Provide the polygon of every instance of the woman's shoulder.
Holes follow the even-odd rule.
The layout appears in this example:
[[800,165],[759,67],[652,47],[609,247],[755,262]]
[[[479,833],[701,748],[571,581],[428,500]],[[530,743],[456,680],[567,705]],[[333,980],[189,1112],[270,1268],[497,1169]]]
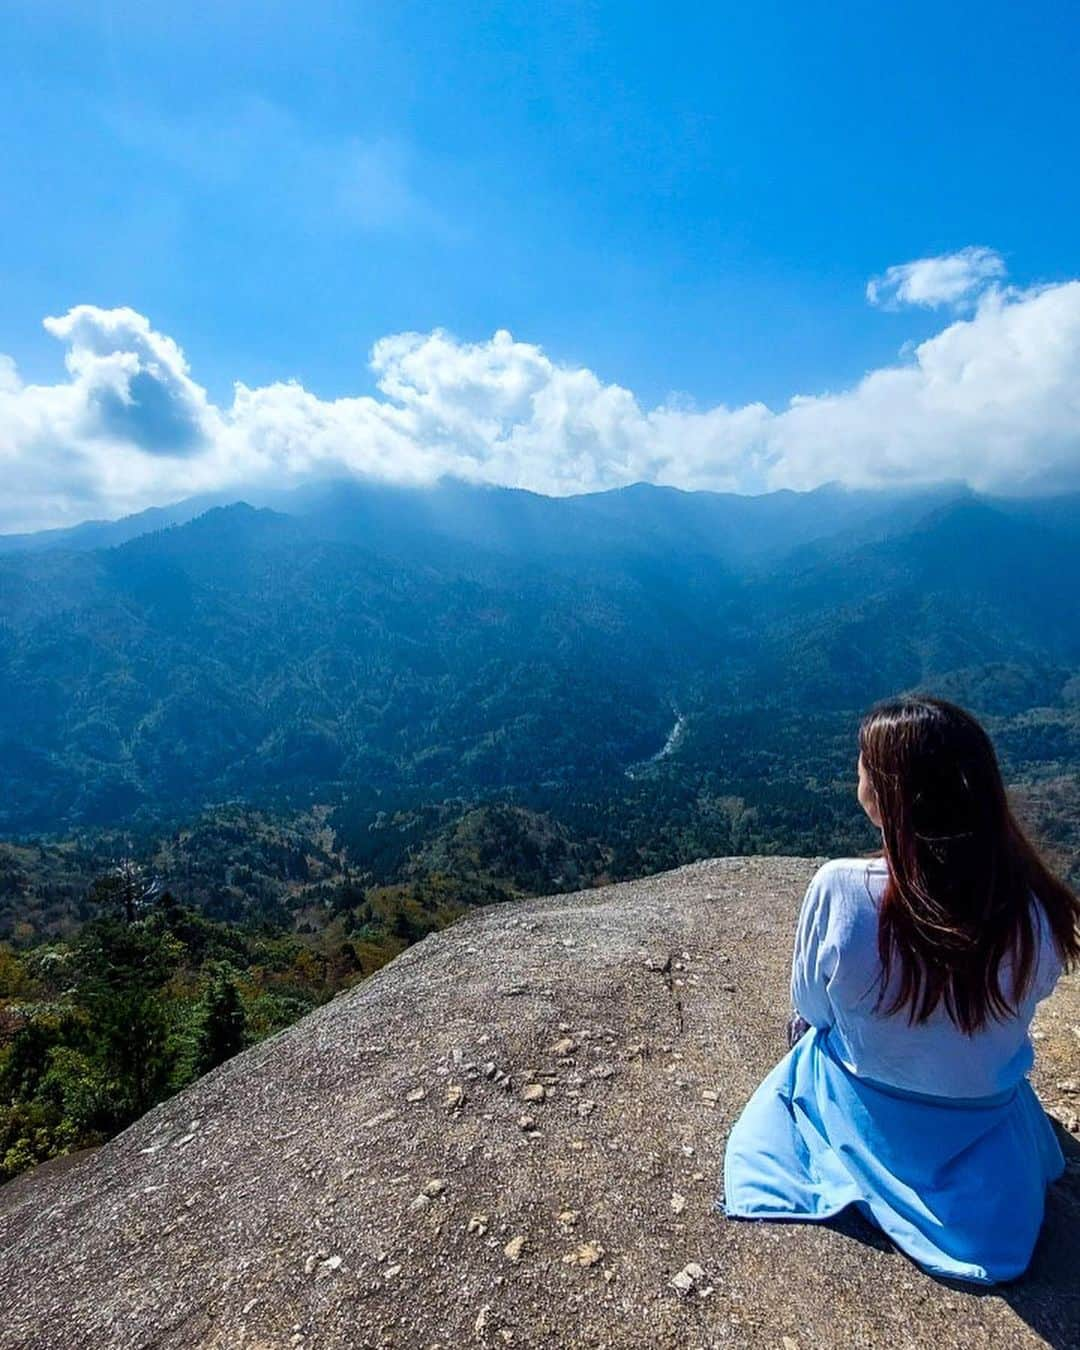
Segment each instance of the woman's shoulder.
[[823,915],[827,913],[829,927],[844,929],[876,920],[877,904],[888,873],[884,858],[848,856],[830,859],[819,867],[811,879],[808,887],[807,898]]
[[811,879],[810,886],[817,888],[838,888],[842,890],[851,885],[863,886],[869,877],[886,877],[888,872],[887,863],[882,856],[846,856],[828,860],[819,867]]

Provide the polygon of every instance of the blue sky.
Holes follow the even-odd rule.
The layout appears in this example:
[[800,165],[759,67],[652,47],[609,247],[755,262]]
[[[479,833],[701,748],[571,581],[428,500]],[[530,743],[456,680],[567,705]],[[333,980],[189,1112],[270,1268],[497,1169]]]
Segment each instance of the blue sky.
[[[235,380],[260,390],[292,378],[321,401],[376,392],[368,355],[379,338],[444,329],[465,344],[485,343],[503,328],[558,366],[592,372],[601,385],[630,390],[641,407],[784,407],[793,395],[835,395],[942,331],[960,312],[941,305],[868,305],[866,283],[893,265],[981,246],[995,250],[1008,285],[1026,292],[1080,276],[1076,155],[1080,84],[1075,78],[1080,22],[1072,5],[662,4],[341,3],[329,0],[156,4],[8,0],[3,65],[8,134],[0,165],[0,349],[14,360],[21,386],[62,382],[64,350],[41,323],[78,305],[130,309],[182,348],[192,377],[214,408],[230,405]],[[17,511],[21,523],[68,519],[96,499]]]

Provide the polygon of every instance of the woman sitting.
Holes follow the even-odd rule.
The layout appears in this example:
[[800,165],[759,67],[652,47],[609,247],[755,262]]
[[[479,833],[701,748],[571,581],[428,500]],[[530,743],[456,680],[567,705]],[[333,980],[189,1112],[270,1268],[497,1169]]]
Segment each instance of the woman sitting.
[[1027,1268],[1042,1224],[1046,1185],[1062,1173],[1065,1159],[1026,1076],[1034,1061],[1029,1028],[1037,1003],[1049,995],[1064,968],[1080,957],[1080,901],[1045,865],[1012,816],[991,741],[974,717],[947,701],[913,695],[876,704],[859,729],[858,799],[883,838],[880,855],[826,862],[809,883],[798,923],[790,990],[798,1018],[793,1046],[759,1086],[731,1131],[724,1160],[725,1212],[736,1218],[824,1220],[852,1205],[880,1227],[906,1254],[935,1274],[984,1283],[1015,1278]]

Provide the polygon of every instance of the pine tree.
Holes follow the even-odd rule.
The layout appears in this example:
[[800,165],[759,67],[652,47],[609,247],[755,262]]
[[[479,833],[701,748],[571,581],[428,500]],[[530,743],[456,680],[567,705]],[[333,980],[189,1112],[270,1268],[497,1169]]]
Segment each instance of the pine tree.
[[145,1112],[166,1094],[173,1056],[168,1041],[168,1019],[162,988],[177,965],[182,948],[164,932],[146,922],[128,922],[118,914],[93,920],[81,933],[74,962],[78,977],[73,1002],[85,1011],[93,1055],[113,1082],[118,1123],[124,1124]]
[[195,1055],[195,1067],[198,1074],[204,1074],[245,1048],[246,1016],[239,992],[230,971],[224,966],[219,969],[201,1001]]

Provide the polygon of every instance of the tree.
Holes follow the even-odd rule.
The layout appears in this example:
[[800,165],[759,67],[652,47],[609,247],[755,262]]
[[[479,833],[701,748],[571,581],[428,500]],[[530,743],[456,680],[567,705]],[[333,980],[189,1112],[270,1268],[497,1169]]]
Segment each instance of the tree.
[[57,1026],[41,1020],[29,1020],[17,1029],[0,1057],[0,1096],[11,1101],[32,1099],[47,1070],[50,1051],[58,1040]]
[[228,967],[222,965],[217,971],[200,1004],[195,1056],[195,1067],[198,1074],[204,1074],[230,1058],[244,1048],[246,1037],[246,1015],[236,984]]
[[91,899],[102,912],[116,915],[128,924],[134,923],[151,909],[160,894],[160,883],[157,878],[148,876],[140,864],[128,856],[120,860],[106,875],[97,879],[91,887]]
[[85,1013],[94,1052],[114,1084],[118,1121],[124,1124],[145,1112],[166,1094],[173,1056],[168,1037],[169,1023],[162,987],[179,962],[183,947],[160,925],[137,921],[129,923],[119,916],[94,920],[82,933],[77,954],[79,978],[73,1000]]

